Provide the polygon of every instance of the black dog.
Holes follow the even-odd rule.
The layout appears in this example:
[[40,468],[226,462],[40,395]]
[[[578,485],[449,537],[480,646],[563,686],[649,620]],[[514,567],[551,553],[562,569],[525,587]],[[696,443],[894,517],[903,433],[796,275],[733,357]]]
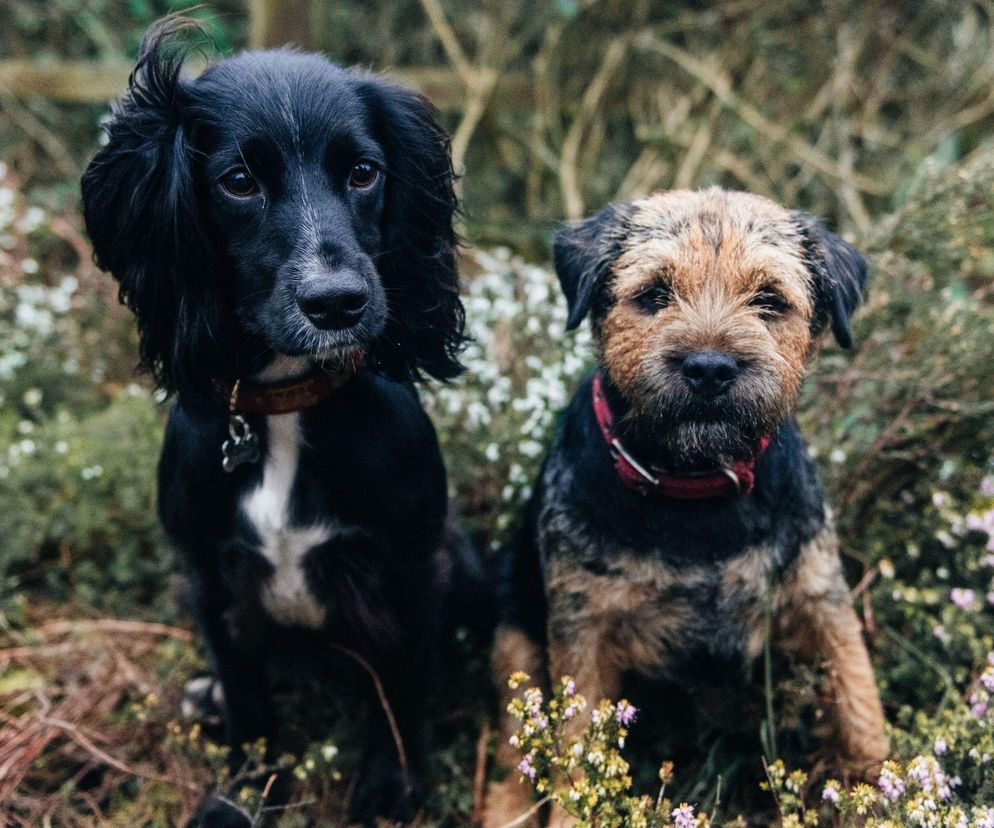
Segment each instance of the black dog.
[[[277,735],[269,692],[270,677],[286,662],[323,678],[353,672],[374,700],[371,681],[342,652],[360,655],[381,678],[415,775],[422,750],[423,691],[445,585],[440,574],[447,523],[446,478],[435,433],[419,402],[413,381],[457,376],[463,323],[455,260],[453,175],[447,137],[425,98],[362,72],[342,70],[321,57],[285,50],[249,53],[221,61],[192,81],[181,76],[182,57],[167,45],[179,24],[173,18],[149,31],[128,88],[107,129],[109,140],[82,178],[85,218],[99,265],[119,279],[122,297],[138,318],[142,363],[178,401],[169,420],[159,472],[159,515],[188,572],[197,622],[223,689],[227,737],[235,768],[243,762],[243,743]],[[379,704],[374,702],[364,774],[352,801],[352,817],[370,824],[376,815],[409,820],[418,800]],[[207,799],[194,823],[202,825],[243,825],[245,817],[219,799]]]

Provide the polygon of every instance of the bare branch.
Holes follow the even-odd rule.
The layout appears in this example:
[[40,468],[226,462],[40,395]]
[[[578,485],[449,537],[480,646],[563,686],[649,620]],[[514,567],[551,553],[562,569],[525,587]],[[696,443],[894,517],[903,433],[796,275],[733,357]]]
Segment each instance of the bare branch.
[[573,220],[582,217],[584,210],[584,201],[580,188],[578,177],[578,162],[581,144],[586,130],[594,117],[612,78],[628,49],[629,43],[627,38],[620,37],[612,41],[604,53],[599,67],[584,93],[579,111],[573,120],[562,146],[559,168],[559,176],[566,215]]
[[[798,158],[822,174],[834,180],[846,178],[846,174],[838,162],[818,151],[805,141],[789,133],[787,129],[769,120],[753,105],[739,97],[732,89],[731,81],[724,74],[708,65],[680,47],[658,38],[649,30],[635,37],[635,43],[638,48],[665,56],[674,62],[692,76],[707,85],[722,104],[736,113],[745,123],[770,140],[787,145]],[[861,175],[852,174],[849,179],[860,191],[875,195],[885,195],[891,192],[892,187]]]

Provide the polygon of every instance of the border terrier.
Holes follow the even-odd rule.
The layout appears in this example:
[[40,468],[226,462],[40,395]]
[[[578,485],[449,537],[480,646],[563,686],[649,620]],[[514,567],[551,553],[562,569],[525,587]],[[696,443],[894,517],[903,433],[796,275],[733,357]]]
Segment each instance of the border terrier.
[[[617,697],[626,673],[674,685],[705,688],[738,676],[744,681],[762,653],[769,622],[783,651],[817,656],[828,670],[841,757],[848,766],[865,771],[888,756],[884,717],[868,655],[842,570],[836,536],[815,469],[792,415],[806,369],[822,332],[830,327],[840,346],[851,347],[850,318],[861,298],[868,270],[861,253],[806,214],[790,211],[760,196],[717,189],[665,192],[630,204],[613,205],[557,234],[554,264],[568,303],[568,329],[590,316],[599,367],[578,388],[544,465],[516,541],[506,555],[500,625],[491,662],[506,707],[508,676],[519,669],[544,680],[570,674],[588,698]],[[532,796],[511,770],[518,758],[507,742],[516,722],[504,713],[497,756],[508,778],[491,786],[486,825],[500,826],[528,810]]]

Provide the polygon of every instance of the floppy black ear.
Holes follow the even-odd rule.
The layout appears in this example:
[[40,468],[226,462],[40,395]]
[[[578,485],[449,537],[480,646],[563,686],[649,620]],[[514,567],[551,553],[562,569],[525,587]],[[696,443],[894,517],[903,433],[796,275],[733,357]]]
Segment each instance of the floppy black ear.
[[561,287],[567,299],[568,308],[567,331],[576,328],[587,314],[595,294],[608,275],[611,265],[621,251],[625,220],[630,211],[630,205],[608,205],[595,215],[571,225],[556,234],[554,245],[554,264]]
[[421,380],[426,375],[443,380],[457,376],[462,369],[457,357],[464,343],[464,310],[460,299],[456,252],[458,240],[452,225],[457,206],[448,135],[437,122],[437,112],[424,96],[367,75],[361,91],[367,101],[377,139],[386,150],[386,201],[383,219],[384,253],[376,262],[388,294],[389,319],[376,356],[384,372],[397,378]]
[[142,42],[138,62],[129,79],[128,91],[115,108],[106,129],[108,142],[97,154],[82,177],[83,214],[99,268],[110,271],[120,283],[120,298],[136,315],[140,337],[141,363],[165,390],[177,393],[193,406],[215,395],[211,379],[218,374],[220,320],[213,251],[201,222],[194,179],[194,156],[190,142],[192,126],[183,115],[188,93],[181,77],[182,56],[168,46],[173,35],[190,24],[178,18],[166,18],[150,27]]
[[838,343],[846,349],[853,345],[850,319],[862,298],[868,275],[868,265],[862,254],[846,241],[825,229],[818,220],[805,213],[795,212],[791,216],[801,231],[807,265],[812,278],[815,302],[814,333],[819,333],[829,324]]

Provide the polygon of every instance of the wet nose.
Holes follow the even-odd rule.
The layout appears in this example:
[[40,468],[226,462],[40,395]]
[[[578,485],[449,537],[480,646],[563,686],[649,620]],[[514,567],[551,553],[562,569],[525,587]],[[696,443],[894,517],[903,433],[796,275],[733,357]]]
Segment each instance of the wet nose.
[[694,393],[710,398],[722,395],[732,386],[739,373],[739,366],[735,359],[726,354],[714,351],[700,351],[688,355],[682,362],[681,369],[684,379]]
[[297,289],[297,303],[301,310],[315,327],[324,330],[340,330],[354,326],[362,317],[368,301],[368,291],[364,281],[356,272],[337,272],[305,279]]

